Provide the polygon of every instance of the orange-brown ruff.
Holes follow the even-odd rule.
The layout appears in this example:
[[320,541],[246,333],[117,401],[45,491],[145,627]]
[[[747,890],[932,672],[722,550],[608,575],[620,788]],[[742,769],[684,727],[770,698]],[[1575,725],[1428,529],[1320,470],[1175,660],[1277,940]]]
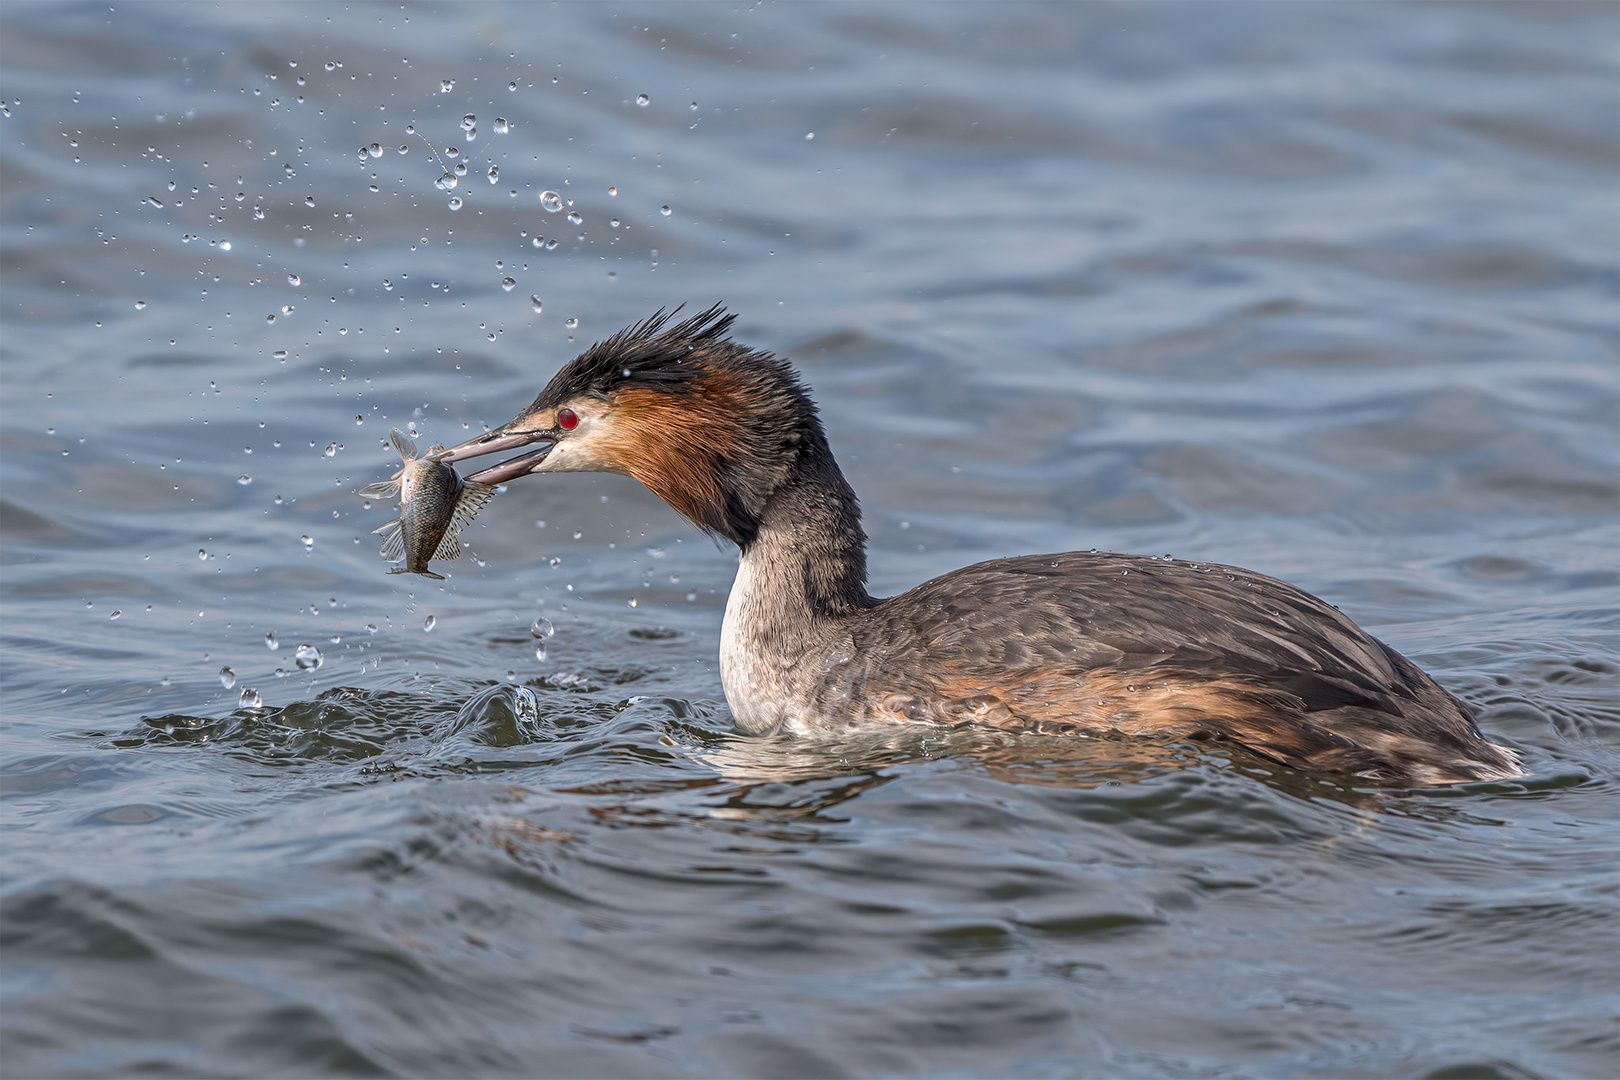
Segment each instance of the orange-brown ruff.
[[737,725],[743,732],[829,732],[870,724],[931,724],[1062,735],[1116,733],[1162,740],[1223,739],[1285,765],[1403,783],[1441,783],[1522,775],[1510,751],[1484,740],[1464,706],[1403,657],[1367,634],[1333,607],[1285,582],[1233,567],[1115,554],[1062,553],[995,560],[953,571],[893,598],[877,600],[866,593],[865,539],[856,498],[833,458],[814,406],[788,363],[726,339],[732,317],[718,306],[676,325],[663,313],[593,346],[560,370],[528,408],[507,425],[453,449],[450,461],[521,448],[528,452],[468,478],[498,484],[535,471],[609,471],[634,477],[701,528],[739,545],[739,570],[722,626],[721,676]]

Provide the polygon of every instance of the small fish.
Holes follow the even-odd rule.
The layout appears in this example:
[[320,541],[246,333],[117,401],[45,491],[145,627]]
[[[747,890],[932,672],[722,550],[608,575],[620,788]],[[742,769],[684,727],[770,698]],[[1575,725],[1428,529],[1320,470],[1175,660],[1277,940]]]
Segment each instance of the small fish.
[[383,536],[382,555],[389,562],[405,561],[405,566],[391,569],[389,574],[412,573],[443,581],[444,577],[427,569],[430,559],[452,560],[460,556],[459,534],[495,490],[493,486],[463,481],[453,468],[435,459],[445,448],[436,444],[420,457],[413,441],[398,429],[390,430],[389,441],[405,462],[391,480],[368,486],[359,493],[363,498],[378,499],[400,494],[400,517],[373,531]]

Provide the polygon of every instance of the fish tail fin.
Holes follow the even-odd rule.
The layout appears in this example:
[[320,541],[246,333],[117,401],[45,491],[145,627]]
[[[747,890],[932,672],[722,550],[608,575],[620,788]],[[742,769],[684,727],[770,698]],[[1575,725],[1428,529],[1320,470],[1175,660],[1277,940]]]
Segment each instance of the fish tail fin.
[[412,571],[404,567],[397,567],[389,570],[388,574],[399,574],[414,573],[429,578],[442,581],[447,580],[446,577],[425,569]]

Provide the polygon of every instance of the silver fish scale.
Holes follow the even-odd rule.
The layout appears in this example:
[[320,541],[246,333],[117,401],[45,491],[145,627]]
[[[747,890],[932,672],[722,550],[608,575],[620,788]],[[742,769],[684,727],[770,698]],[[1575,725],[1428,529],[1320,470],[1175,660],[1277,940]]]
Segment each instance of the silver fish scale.
[[429,561],[454,559],[460,556],[459,534],[496,489],[491,486],[463,481],[452,467],[433,459],[444,450],[436,444],[427,454],[419,457],[414,443],[396,428],[390,432],[390,441],[405,463],[390,481],[370,486],[361,492],[364,497],[381,498],[397,489],[401,497],[399,518],[374,531],[384,537],[380,553],[387,562],[405,561],[405,566],[394,568],[389,573],[415,573],[442,580],[442,576],[427,570]]

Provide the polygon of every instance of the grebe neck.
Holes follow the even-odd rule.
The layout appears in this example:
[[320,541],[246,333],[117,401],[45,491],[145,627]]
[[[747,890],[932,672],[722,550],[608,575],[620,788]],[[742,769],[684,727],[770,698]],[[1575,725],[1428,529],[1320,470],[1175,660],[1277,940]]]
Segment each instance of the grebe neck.
[[866,541],[857,498],[826,447],[824,438],[811,438],[801,449],[794,466],[766,504],[754,540],[741,548],[740,561],[751,565],[758,581],[781,581],[783,606],[800,609],[809,618],[841,615],[873,604],[866,590]]
[[721,676],[738,729],[752,734],[778,730],[813,730],[814,722],[805,710],[815,684],[832,666],[853,655],[848,617],[875,604],[865,589],[865,543],[857,500],[822,441],[807,440],[793,467],[766,503],[752,540],[740,548],[738,572],[727,603],[721,638]]

